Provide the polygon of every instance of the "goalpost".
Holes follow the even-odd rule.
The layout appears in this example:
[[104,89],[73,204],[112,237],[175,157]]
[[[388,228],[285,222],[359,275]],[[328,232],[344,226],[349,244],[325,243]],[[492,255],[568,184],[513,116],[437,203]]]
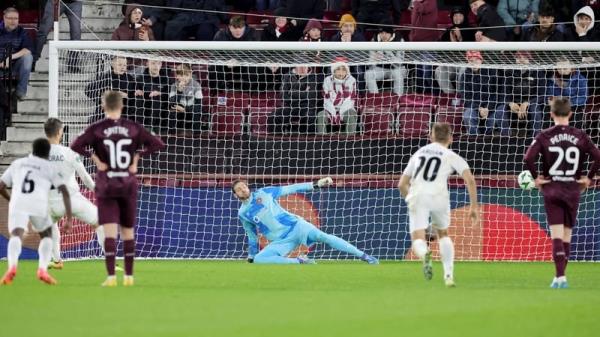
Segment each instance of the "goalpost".
[[[380,259],[400,260],[410,258],[407,210],[396,186],[410,155],[425,143],[432,122],[450,122],[455,132],[451,148],[467,160],[477,179],[483,220],[481,226],[473,229],[468,222],[468,196],[460,178],[450,180],[452,219],[450,234],[455,239],[457,260],[497,260],[526,261],[551,259],[550,241],[540,192],[519,190],[515,176],[524,169],[522,158],[538,129],[549,125],[548,100],[559,93],[573,96],[577,123],[598,141],[598,84],[600,80],[600,43],[350,43],[226,42],[50,41],[49,114],[66,122],[65,143],[69,143],[90,123],[101,116],[99,100],[105,89],[120,90],[126,97],[126,116],[138,121],[162,137],[168,149],[141,162],[137,241],[138,256],[150,258],[205,258],[236,259],[246,257],[246,239],[237,218],[238,201],[230,194],[230,182],[237,178],[248,179],[253,187],[311,181],[328,174],[336,181],[333,188],[282,198],[281,205],[326,231],[339,236]],[[571,260],[600,260],[600,194],[594,186],[583,196],[571,254]],[[97,256],[100,252],[88,226],[78,225],[72,234],[62,236],[64,257],[75,259]],[[345,63],[354,80],[333,81],[338,94],[328,96],[322,85],[340,63]],[[348,257],[319,244],[308,252],[314,258],[340,259]],[[345,109],[337,117],[330,107],[338,105]]]

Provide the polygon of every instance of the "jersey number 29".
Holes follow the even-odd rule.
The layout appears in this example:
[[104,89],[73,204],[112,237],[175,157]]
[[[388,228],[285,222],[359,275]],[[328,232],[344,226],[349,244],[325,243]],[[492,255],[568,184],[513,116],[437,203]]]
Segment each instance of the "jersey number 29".
[[[552,166],[549,171],[549,174],[553,176],[570,176],[574,175],[577,171],[579,163],[580,153],[578,148],[573,146],[569,147],[564,151],[563,148],[556,146],[552,146],[547,149],[551,152],[557,153],[557,158]],[[559,166],[565,161],[572,166],[568,171],[559,170]]]
[[436,180],[441,164],[441,159],[438,157],[433,157],[427,158],[423,156],[419,157],[419,164],[416,171],[414,176],[417,177],[424,167],[423,174],[423,179],[430,182]]
[[121,139],[116,142],[109,139],[106,139],[102,142],[108,147],[108,151],[110,156],[110,167],[113,169],[126,169],[130,167],[131,161],[131,156],[128,151],[123,150],[123,146],[131,145],[132,141],[131,139]]

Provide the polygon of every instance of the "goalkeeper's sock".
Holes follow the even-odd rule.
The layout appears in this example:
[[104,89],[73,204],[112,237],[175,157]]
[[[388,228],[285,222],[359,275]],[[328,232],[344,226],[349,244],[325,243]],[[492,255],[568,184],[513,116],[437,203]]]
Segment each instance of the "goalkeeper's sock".
[[452,240],[447,236],[440,239],[439,242],[440,253],[444,271],[444,277],[445,279],[449,278],[453,278],[454,251],[454,246]]
[[557,238],[552,240],[552,254],[555,265],[556,272],[555,276],[560,277],[565,275],[566,260],[564,248],[563,241],[562,239]]
[[52,244],[52,260],[56,262],[60,262],[61,261],[60,252],[60,238],[61,240],[60,231],[57,223],[53,223],[51,232]]
[[415,239],[412,244],[412,249],[414,253],[419,259],[423,260],[428,250],[428,248],[427,244],[424,240],[420,239]]
[[133,240],[124,240],[123,243],[124,259],[125,275],[127,276],[131,276],[133,275],[133,271],[135,252],[135,241]]
[[322,242],[333,248],[337,250],[342,251],[360,258],[365,254],[353,245],[342,239],[330,234],[326,234],[322,236]]
[[22,246],[22,242],[20,237],[16,236],[12,236],[9,240],[7,249],[8,267],[9,269],[17,266],[20,254],[21,254]]
[[105,260],[106,268],[108,276],[114,276],[115,274],[115,270],[116,248],[116,239],[114,238],[105,238]]
[[103,226],[97,226],[95,230],[97,237],[97,241],[101,248],[103,253],[105,252],[104,245],[105,239],[104,230]]

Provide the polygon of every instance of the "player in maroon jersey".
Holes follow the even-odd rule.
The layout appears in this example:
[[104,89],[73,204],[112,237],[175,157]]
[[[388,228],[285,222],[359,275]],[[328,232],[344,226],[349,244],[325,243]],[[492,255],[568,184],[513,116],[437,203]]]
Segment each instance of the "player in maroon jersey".
[[[600,151],[591,141],[585,132],[569,125],[569,119],[572,115],[570,102],[568,98],[554,98],[551,110],[551,116],[555,125],[539,134],[527,151],[524,160],[527,168],[535,179],[536,186],[541,190],[544,198],[544,203],[552,239],[552,254],[556,269],[556,274],[551,284],[552,288],[568,288],[565,272],[569,255],[572,230],[575,225],[581,192],[588,188],[600,166]],[[583,174],[585,163],[589,155],[593,162],[587,175]],[[540,153],[542,157],[542,173],[538,176],[537,167],[537,160]]]
[[106,118],[89,126],[72,144],[71,148],[78,153],[92,158],[97,167],[96,184],[96,196],[97,200],[99,224],[104,226],[105,236],[105,258],[108,277],[102,286],[116,286],[115,270],[116,242],[119,225],[123,242],[125,272],[123,285],[128,286],[133,285],[133,264],[135,253],[134,228],[137,211],[137,195],[138,189],[136,173],[139,158],[145,154],[149,154],[164,148],[164,144],[159,138],[152,135],[140,124],[121,117],[123,106],[121,92],[109,91],[103,95],[103,107],[105,111]]

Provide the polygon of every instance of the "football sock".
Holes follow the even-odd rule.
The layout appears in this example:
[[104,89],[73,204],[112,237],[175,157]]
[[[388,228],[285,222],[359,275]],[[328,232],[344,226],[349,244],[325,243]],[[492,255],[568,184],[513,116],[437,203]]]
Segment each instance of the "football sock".
[[439,242],[440,253],[444,271],[444,277],[446,278],[450,277],[451,279],[453,276],[454,252],[454,246],[452,240],[447,236],[440,239]]
[[124,259],[125,275],[131,276],[133,275],[133,271],[135,252],[135,240],[124,240],[123,243]]
[[417,239],[413,241],[412,245],[412,249],[414,253],[418,258],[422,260],[425,256],[428,250],[428,248],[427,244],[424,240],[420,239]]
[[365,254],[353,245],[344,240],[333,235],[327,234],[323,234],[325,235],[320,235],[320,241],[337,250],[342,251],[360,258]]
[[565,275],[566,259],[563,242],[563,240],[558,238],[552,240],[552,254],[555,265],[556,271],[556,277],[560,277]]
[[108,276],[114,276],[115,274],[115,270],[116,248],[116,239],[114,238],[105,238],[105,244],[104,242],[105,250],[105,260],[106,268]]
[[565,271],[566,273],[566,269],[570,255],[570,248],[571,244],[572,243],[563,241],[563,249],[565,253]]
[[54,242],[52,238],[48,237],[44,237],[46,238],[41,239],[38,249],[39,259],[39,269],[47,270],[48,265],[50,261],[52,255],[52,251]]
[[8,262],[8,266],[9,268],[17,266],[22,247],[22,243],[20,238],[16,236],[14,236],[9,239],[7,253]]
[[104,230],[103,226],[97,226],[95,230],[97,237],[97,241],[101,248],[103,253],[105,252],[104,245],[105,239]]
[[60,252],[60,231],[57,223],[52,224],[52,231],[51,235],[52,239],[52,252],[51,254],[52,260],[57,261],[61,261]]

